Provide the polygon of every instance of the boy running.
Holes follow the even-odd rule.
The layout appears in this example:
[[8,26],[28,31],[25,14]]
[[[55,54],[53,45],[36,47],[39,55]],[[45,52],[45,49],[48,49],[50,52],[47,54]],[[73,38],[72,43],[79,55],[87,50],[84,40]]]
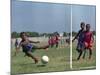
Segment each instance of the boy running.
[[81,22],[80,26],[81,28],[77,34],[72,41],[73,43],[75,39],[78,39],[77,47],[76,50],[78,51],[79,55],[77,59],[78,60],[79,60],[82,54],[84,47],[83,43],[84,45],[84,35],[85,27],[85,23],[83,22]]
[[18,46],[18,43],[19,45],[18,40],[17,38],[15,41],[15,54],[14,55],[15,57],[18,52],[18,48],[17,50]]
[[56,49],[57,48],[58,48],[59,41],[59,37],[56,33],[55,38]]
[[[89,59],[91,59],[92,53],[92,48],[94,40],[93,34],[91,30],[90,32],[90,24],[87,24],[86,27],[86,31],[84,33],[84,40],[85,50],[88,49],[89,51]],[[85,58],[85,53],[84,56],[83,58]]]

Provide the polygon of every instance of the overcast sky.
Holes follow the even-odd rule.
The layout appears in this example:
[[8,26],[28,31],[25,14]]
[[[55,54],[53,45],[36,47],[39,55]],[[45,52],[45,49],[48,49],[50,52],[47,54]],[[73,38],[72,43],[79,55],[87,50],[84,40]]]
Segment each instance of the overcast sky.
[[[49,33],[57,31],[60,33],[63,32],[70,32],[71,20],[71,12],[72,12],[72,26],[73,24],[72,29],[73,31],[77,31],[79,30],[79,26],[80,22],[90,23],[93,30],[95,30],[95,24],[96,20],[95,15],[95,6],[86,6],[76,5],[60,4],[48,3],[44,3],[38,2],[40,3],[28,1],[20,1],[12,0],[12,4],[11,2],[12,7],[11,16],[12,20],[11,22],[12,32],[14,31],[18,32],[27,31],[33,31],[42,33],[47,32],[51,32]],[[71,11],[71,7],[72,7],[72,11]]]
[[96,10],[95,6],[91,6],[85,5],[87,6],[81,5],[72,5],[72,30],[74,31],[78,31],[80,28],[80,24],[81,22],[85,22],[87,24],[88,22],[91,26],[91,30],[97,30],[95,29],[96,27]]
[[60,4],[44,3],[36,3],[32,2],[16,1],[12,1],[12,31],[18,31],[16,32],[27,31],[34,31],[43,33],[44,32],[54,32],[56,31],[61,32],[65,32],[63,31],[69,32],[70,30],[70,20],[71,16],[70,18],[71,12],[70,5]]

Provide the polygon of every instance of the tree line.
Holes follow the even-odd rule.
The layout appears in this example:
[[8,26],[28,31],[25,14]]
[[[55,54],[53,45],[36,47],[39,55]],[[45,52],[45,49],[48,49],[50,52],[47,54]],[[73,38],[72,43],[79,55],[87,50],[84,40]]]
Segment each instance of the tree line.
[[[44,33],[32,32],[25,32],[27,33],[29,37],[40,37],[44,36],[47,37],[51,36],[55,34],[59,35],[59,33],[58,32],[48,33]],[[11,38],[19,38],[20,37],[20,33],[18,32],[12,32],[11,34]],[[65,37],[70,36],[70,33],[64,32],[63,33],[64,38]],[[75,36],[77,33],[78,32],[72,31],[72,36]],[[94,31],[93,30],[93,34],[96,35],[96,32]]]

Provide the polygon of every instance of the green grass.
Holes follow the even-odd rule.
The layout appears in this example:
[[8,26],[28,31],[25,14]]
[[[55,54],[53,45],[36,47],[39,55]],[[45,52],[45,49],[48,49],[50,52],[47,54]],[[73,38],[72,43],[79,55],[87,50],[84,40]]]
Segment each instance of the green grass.
[[[70,71],[77,70],[85,70],[90,69],[95,69],[95,67],[93,67],[90,66],[96,66],[96,53],[95,46],[94,44],[93,51],[93,55],[91,60],[88,59],[88,52],[87,50],[86,59],[82,60],[84,59],[82,59],[78,61],[76,60],[78,55],[77,51],[75,50],[76,48],[76,42],[73,43],[72,57],[73,61],[72,60],[72,65],[73,69],[70,69],[70,48],[68,46],[64,48],[57,49],[55,48],[51,48],[47,50],[49,51],[41,50],[37,50],[32,54],[37,57],[38,57],[40,61],[39,62],[38,64],[34,64],[34,62],[31,58],[27,57],[24,57],[24,53],[21,51],[16,55],[18,56],[13,56],[14,54],[14,47],[12,47],[11,52],[11,73],[14,74],[29,73],[33,73],[48,72],[54,72],[63,71],[67,71],[72,70]],[[50,60],[48,64],[44,66],[43,65],[41,62],[41,58],[43,55],[47,55],[48,56]],[[92,67],[90,68],[87,67]]]
[[[93,49],[92,51],[93,51],[92,59],[89,60],[88,58],[89,56],[89,51],[87,50],[85,59],[82,59],[82,56],[81,59],[78,61],[76,60],[78,56],[78,52],[76,50],[76,43],[77,42],[73,43],[72,48],[73,46],[72,50],[72,54],[73,64],[72,65],[74,70],[88,69],[95,69],[96,67],[95,68],[96,64],[96,50],[95,46],[96,47],[94,43]],[[92,67],[90,68],[87,67]],[[88,68],[85,68],[86,67]]]
[[48,49],[48,51],[42,50],[37,50],[32,54],[35,56],[37,56],[41,61],[41,57],[44,55],[47,55],[48,56],[50,60],[48,64],[44,66],[43,65],[40,60],[38,64],[34,64],[34,60],[33,62],[32,59],[28,57],[24,57],[24,53],[20,52],[19,52],[17,56],[13,56],[14,54],[14,49],[12,49],[11,55],[12,53],[12,57],[11,64],[12,62],[11,67],[11,73],[13,74],[28,73],[33,73],[44,72],[59,71],[65,71],[70,69],[70,65],[69,60],[70,56],[69,58],[70,54],[69,56],[70,52],[69,54],[70,49],[68,48],[57,49],[55,48],[50,48],[52,49]]

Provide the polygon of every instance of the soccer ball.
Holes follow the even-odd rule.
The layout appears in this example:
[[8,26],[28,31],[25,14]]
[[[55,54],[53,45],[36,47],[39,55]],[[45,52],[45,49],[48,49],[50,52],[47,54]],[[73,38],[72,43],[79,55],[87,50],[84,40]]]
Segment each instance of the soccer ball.
[[42,59],[41,60],[43,64],[47,64],[49,61],[49,57],[47,56],[42,56]]

